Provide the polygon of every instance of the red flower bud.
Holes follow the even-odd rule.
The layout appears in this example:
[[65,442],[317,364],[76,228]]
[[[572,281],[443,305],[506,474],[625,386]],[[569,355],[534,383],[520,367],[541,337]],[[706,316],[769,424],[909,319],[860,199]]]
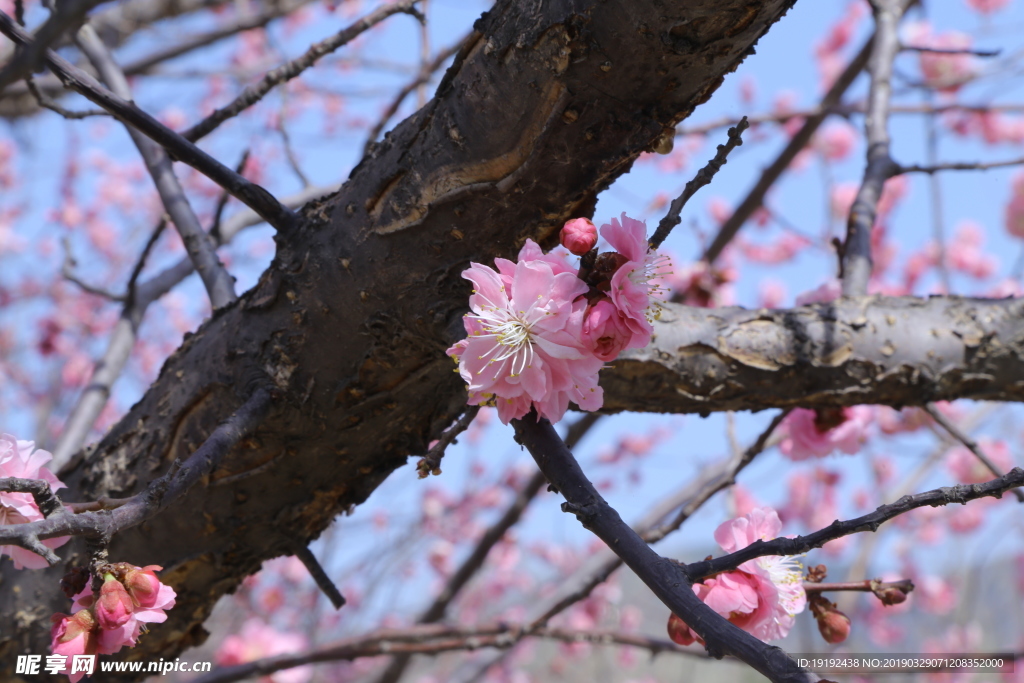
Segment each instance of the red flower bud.
[[844,642],[849,636],[851,625],[850,619],[843,613],[837,610],[829,610],[820,615],[817,619],[818,629],[825,641],[831,644],[836,644]]
[[161,583],[154,573],[162,568],[153,564],[143,568],[131,567],[125,573],[124,582],[128,592],[137,605],[144,608],[152,608],[156,603]]
[[672,612],[669,619],[667,628],[670,639],[677,644],[685,646],[701,640],[698,636],[694,633],[685,622]]
[[583,256],[593,248],[597,241],[597,230],[593,223],[585,218],[578,218],[567,221],[561,230],[560,243],[572,253],[578,256]]

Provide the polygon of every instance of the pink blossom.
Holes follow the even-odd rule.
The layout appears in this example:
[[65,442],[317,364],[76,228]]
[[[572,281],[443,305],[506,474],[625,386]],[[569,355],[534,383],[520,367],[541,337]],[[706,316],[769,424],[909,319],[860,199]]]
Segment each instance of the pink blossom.
[[154,564],[141,568],[133,567],[125,573],[125,587],[136,605],[145,608],[152,608],[162,601],[166,602],[166,591],[161,597],[161,589],[167,589],[154,574],[163,568]]
[[990,14],[1000,10],[1007,6],[1009,4],[1009,0],[966,0],[966,2],[971,8],[980,13],[985,14]]
[[[51,616],[51,652],[56,655],[62,655],[69,658],[75,655],[95,655],[98,650],[97,634],[98,626],[91,611],[83,610],[73,615],[55,614]],[[83,671],[73,674],[68,673],[71,683],[76,683],[86,675]],[[65,666],[63,672],[69,671],[71,667]]]
[[[97,650],[99,654],[114,654],[124,647],[134,647],[146,623],[163,623],[167,618],[165,610],[175,607],[176,591],[161,582],[150,607],[136,606],[127,619],[118,626],[115,619],[104,623],[103,618],[98,620],[98,642]],[[94,595],[90,580],[83,590],[74,597],[72,612],[77,615],[81,611],[100,611],[104,609],[99,604],[104,598],[102,592],[98,601]],[[122,563],[116,566],[124,573],[135,567]],[[154,569],[154,565],[145,569]]]
[[[790,557],[768,556],[745,562],[733,571],[724,572],[693,586],[694,593],[715,611],[758,638],[766,641],[784,638],[793,626],[795,614],[803,611],[806,605],[806,596],[802,584],[802,566]],[[734,552],[758,540],[770,540],[777,537],[781,527],[779,517],[772,508],[754,508],[747,515],[725,522],[716,529],[714,537],[725,552]],[[700,639],[674,614],[669,623],[669,634],[677,643],[688,644]]]
[[[977,62],[971,55],[966,53],[942,53],[921,51],[919,55],[919,64],[925,84],[936,89],[951,92],[956,91],[961,85],[974,78],[977,73]],[[972,43],[971,37],[963,33],[952,31],[936,35],[932,34],[930,26],[924,22],[908,25],[907,32],[908,43],[913,46],[928,47],[949,50],[970,50]]]
[[830,454],[837,449],[848,454],[856,454],[867,438],[867,429],[873,418],[873,410],[867,406],[854,406],[837,409],[822,410],[794,409],[786,418],[780,428],[780,432],[783,436],[780,446],[781,452],[790,459],[795,461],[804,460],[811,457],[823,457]]
[[604,362],[585,351],[580,338],[586,300],[581,297],[589,289],[566,265],[564,271],[553,256],[523,258],[540,249],[529,240],[516,264],[501,260],[496,261],[501,273],[475,262],[463,275],[476,285],[469,302],[473,313],[465,315],[464,322],[469,336],[449,349],[448,354],[458,360],[460,374],[467,383],[470,404],[480,405],[494,400],[502,423],[522,417],[535,407],[540,415],[554,421],[560,420],[572,399],[584,410],[595,410],[603,404],[603,392],[597,384],[597,373]]
[[[219,666],[228,666],[241,664],[263,658],[279,655],[299,654],[309,646],[305,637],[297,633],[283,633],[255,618],[250,618],[243,625],[239,633],[230,635],[223,641],[217,650],[215,658]],[[259,680],[263,683],[304,683],[310,679],[313,672],[309,665],[276,672]]]
[[[58,480],[45,465],[52,459],[51,453],[41,450],[35,450],[33,441],[21,441],[8,434],[0,434],[0,477],[13,477],[46,481],[54,491],[64,487],[63,483]],[[44,518],[31,494],[26,493],[0,492],[0,525],[25,523],[40,520]],[[48,563],[39,555],[17,546],[0,546],[0,556],[7,554],[12,558],[16,569],[28,568],[39,569],[47,567]],[[57,548],[67,542],[69,537],[59,537],[41,541],[49,548]]]
[[828,303],[833,301],[841,296],[841,286],[837,280],[828,280],[817,288],[808,292],[798,295],[795,301],[796,305],[801,306],[816,303]]
[[[959,447],[951,450],[946,457],[946,466],[955,477],[962,483],[970,484],[987,482],[996,476],[987,468],[975,454],[965,447]],[[1013,468],[1014,464],[1008,445],[1005,441],[981,437],[978,444],[980,448],[1003,474]]]
[[597,242],[597,230],[593,223],[585,218],[578,218],[567,221],[561,230],[560,239],[561,244],[572,253],[578,256],[582,256],[591,250]]
[[784,284],[774,279],[765,279],[759,285],[759,306],[768,309],[780,308],[786,295],[786,289]]
[[625,318],[612,302],[606,299],[602,299],[588,309],[583,325],[581,338],[588,351],[603,361],[613,361],[626,348],[643,348],[638,345],[642,338],[637,339],[627,323]]
[[841,161],[849,155],[857,141],[857,133],[849,123],[842,123],[833,123],[826,126],[816,138],[816,147],[825,159],[832,161]]
[[628,217],[623,211],[620,222],[616,218],[601,227],[601,235],[617,252],[628,259],[612,276],[609,294],[612,302],[622,315],[625,323],[634,334],[628,348],[641,348],[647,346],[653,333],[652,320],[658,316],[660,310],[651,297],[664,291],[660,281],[669,265],[667,257],[648,252],[645,223]]

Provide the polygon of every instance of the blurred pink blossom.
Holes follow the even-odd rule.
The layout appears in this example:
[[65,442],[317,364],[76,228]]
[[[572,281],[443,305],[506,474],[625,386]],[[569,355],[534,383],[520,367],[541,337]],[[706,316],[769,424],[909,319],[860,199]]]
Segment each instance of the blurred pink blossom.
[[825,410],[794,409],[786,418],[778,430],[781,437],[780,451],[791,460],[798,461],[813,457],[823,457],[838,449],[844,453],[851,454],[858,452],[862,444],[866,441],[868,428],[873,419],[874,412],[870,406],[855,406]]
[[[968,484],[981,483],[991,480],[996,476],[985,466],[975,454],[965,447],[959,447],[951,450],[946,457],[946,466],[955,477],[962,483]],[[986,437],[981,437],[978,441],[978,445],[981,451],[987,455],[997,469],[1004,473],[1013,468],[1014,464],[1008,444],[1002,440],[996,440]]]
[[[309,646],[305,636],[297,633],[280,632],[255,617],[247,620],[237,635],[233,634],[226,637],[217,650],[215,657],[217,664],[221,666],[230,666],[277,655],[299,654]],[[263,683],[304,683],[310,679],[313,673],[312,666],[306,666],[282,670],[258,679]]]
[[[0,477],[11,477],[42,480],[48,483],[53,492],[65,486],[45,465],[53,458],[49,452],[35,449],[34,442],[18,440],[10,434],[0,434]],[[0,492],[0,524],[18,524],[42,520],[44,517],[30,493]],[[45,559],[37,554],[17,546],[0,546],[0,556],[7,554],[13,559],[15,569],[29,568],[41,569],[49,566]],[[43,545],[53,549],[61,546],[70,539],[66,536],[43,540]]]

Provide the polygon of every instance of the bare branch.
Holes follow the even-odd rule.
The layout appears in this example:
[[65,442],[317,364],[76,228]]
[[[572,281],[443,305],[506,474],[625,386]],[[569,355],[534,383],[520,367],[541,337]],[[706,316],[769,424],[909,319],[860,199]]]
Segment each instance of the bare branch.
[[[203,229],[189,202],[181,185],[174,173],[171,161],[164,149],[127,123],[128,132],[139,151],[153,180],[165,209],[178,232],[189,256],[202,280],[214,310],[228,305],[237,300],[234,288],[234,280],[217,257],[215,246]],[[80,29],[76,40],[80,48],[116,96],[130,101],[132,97],[127,79],[91,26],[87,24]]]
[[563,511],[575,514],[584,526],[604,541],[671,611],[685,621],[704,641],[710,655],[717,658],[729,654],[743,661],[775,683],[815,681],[779,648],[770,646],[735,626],[712,610],[691,591],[692,582],[683,571],[683,567],[657,555],[639,535],[623,522],[616,511],[607,504],[582,471],[575,459],[547,420],[538,420],[534,411],[524,419],[513,421],[517,440],[527,448],[549,480],[567,500],[562,506]]
[[10,477],[0,478],[0,492],[25,493],[30,493],[41,513],[47,518],[51,517],[62,509],[62,502],[46,481],[42,480]]
[[78,111],[69,110],[61,106],[38,88],[33,77],[30,73],[24,81],[28,90],[31,94],[39,106],[52,111],[67,119],[74,120],[82,119],[95,116],[109,116],[109,113],[103,110],[97,109]]
[[319,588],[327,597],[336,609],[341,609],[347,602],[334,583],[327,575],[323,568],[310,549],[304,545],[300,545],[296,550],[295,555],[305,566]]
[[64,257],[61,272],[63,278],[74,284],[87,293],[95,295],[116,302],[123,302],[126,298],[122,295],[116,294],[105,289],[91,285],[78,277],[74,272],[77,263],[72,253],[70,241],[66,235],[61,241],[64,252]]
[[847,235],[841,251],[842,287],[844,296],[861,296],[866,294],[872,268],[871,245],[871,231],[874,224],[879,200],[885,183],[895,172],[897,167],[890,155],[890,143],[888,124],[893,63],[899,51],[898,25],[904,10],[904,5],[896,0],[879,0],[873,4],[876,26],[871,56],[867,67],[871,78],[865,124],[867,144],[867,163],[861,185],[851,208],[847,226]]
[[[94,78],[71,64],[50,49],[44,53],[46,63],[65,85],[111,113],[115,118],[135,128],[168,150],[174,157],[205,175],[255,211],[265,220],[279,230],[290,230],[296,222],[296,216],[263,188],[245,179],[175,132],[171,130],[132,103],[124,100],[105,88]],[[0,12],[0,32],[22,46],[32,44],[31,38],[5,13]]]
[[[81,536],[108,540],[118,532],[145,522],[178,498],[184,495],[203,478],[210,474],[241,439],[257,428],[272,406],[271,391],[258,387],[250,398],[231,416],[213,431],[200,447],[179,465],[153,481],[141,492],[111,510],[106,509],[75,514],[62,510],[43,520],[21,524],[0,526],[0,545],[15,545],[43,555],[51,565],[59,563],[59,558],[38,541],[61,536]],[[40,553],[40,547],[48,551]]]
[[682,193],[671,203],[669,211],[659,224],[655,232],[649,241],[649,250],[655,250],[659,248],[671,231],[681,220],[680,215],[681,211],[690,198],[701,188],[709,184],[720,169],[727,161],[727,157],[732,150],[743,144],[741,135],[749,126],[747,118],[743,117],[737,125],[729,129],[727,143],[723,145],[718,145],[715,157],[699,170],[693,179],[687,182]]
[[[977,457],[980,462],[996,477],[1001,477],[1005,475],[983,451],[978,443],[968,434],[961,429],[935,408],[934,404],[926,404],[922,409],[938,424],[955,439],[960,442]],[[1016,489],[1012,491],[1020,502],[1024,503],[1024,491]]]
[[382,6],[331,37],[313,45],[301,56],[289,61],[270,71],[257,83],[249,86],[229,104],[216,110],[204,119],[182,133],[183,138],[194,142],[209,134],[224,122],[236,116],[259,101],[276,86],[291,80],[313,65],[323,56],[338,49],[372,27],[394,14],[403,13],[417,15],[414,6],[420,0],[403,0]]
[[437,442],[417,464],[416,468],[419,478],[426,478],[432,474],[436,476],[441,474],[440,463],[445,453],[446,448],[451,444],[456,442],[456,438],[467,429],[480,410],[480,406],[467,406],[461,417],[446,431],[440,437]]
[[696,581],[720,572],[734,569],[748,560],[771,555],[798,555],[822,546],[826,543],[851,534],[867,531],[876,531],[881,524],[913,509],[926,506],[937,507],[954,503],[965,504],[970,501],[986,497],[998,498],[1007,491],[1024,484],[1024,469],[1015,466],[1008,474],[983,484],[961,485],[940,488],[917,494],[904,496],[893,503],[880,506],[873,512],[848,521],[835,521],[827,527],[807,535],[790,538],[777,538],[770,541],[758,541],[733,553],[717,558],[686,565],[685,572],[692,580]]
[[1003,51],[999,49],[993,50],[983,50],[964,48],[941,48],[907,45],[900,45],[899,49],[902,51],[908,51],[932,53],[947,54],[963,54],[981,57],[998,57]]
[[993,162],[957,162],[930,164],[925,166],[915,165],[906,166],[897,165],[893,174],[922,173],[931,175],[941,171],[958,170],[964,170],[973,171],[1024,165],[1024,158],[1013,159]]
[[[304,665],[333,661],[342,661],[391,654],[409,655],[416,654],[439,654],[444,652],[488,648],[507,648],[518,642],[524,633],[522,625],[501,625],[493,627],[467,628],[419,625],[402,630],[381,630],[321,647],[306,653],[273,657],[224,668],[195,679],[191,683],[229,683],[259,676],[267,676],[275,672]],[[653,655],[665,652],[704,660],[708,657],[693,650],[684,649],[671,641],[609,631],[589,631],[552,628],[535,631],[528,636],[570,643],[588,642],[595,644],[629,646],[649,651]]]

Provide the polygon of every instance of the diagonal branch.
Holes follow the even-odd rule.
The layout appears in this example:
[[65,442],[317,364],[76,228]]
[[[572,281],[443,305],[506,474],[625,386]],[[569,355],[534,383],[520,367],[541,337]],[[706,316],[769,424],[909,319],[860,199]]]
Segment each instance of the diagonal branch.
[[673,201],[667,214],[660,222],[655,232],[649,241],[649,250],[657,250],[674,227],[681,222],[680,213],[687,202],[699,189],[709,184],[720,169],[727,161],[729,153],[737,147],[743,144],[742,133],[750,126],[745,115],[737,125],[729,129],[727,143],[723,145],[718,145],[716,156],[700,169],[694,178],[687,182],[682,193]]
[[215,111],[204,119],[182,133],[183,138],[194,142],[204,137],[228,120],[236,116],[258,102],[275,87],[294,78],[313,65],[322,57],[338,49],[390,16],[397,13],[419,15],[413,7],[421,0],[402,0],[392,4],[385,4],[333,36],[313,45],[301,56],[289,61],[270,71],[258,82],[249,86],[229,104]]
[[[127,131],[138,149],[153,180],[165,209],[181,238],[189,257],[202,280],[214,310],[228,305],[237,300],[234,288],[234,280],[216,255],[216,246],[203,229],[185,194],[184,190],[174,173],[171,161],[164,149],[130,125],[126,125]],[[116,95],[126,100],[132,100],[131,89],[124,74],[91,26],[86,24],[78,32],[77,41],[80,48],[106,83]]]
[[743,661],[775,683],[812,681],[816,679],[803,670],[778,647],[770,646],[732,624],[705,605],[691,590],[692,581],[686,576],[681,566],[655,553],[646,542],[621,519],[616,511],[608,505],[584,474],[575,459],[547,420],[539,420],[533,412],[524,419],[513,421],[517,440],[528,449],[548,479],[567,500],[562,506],[563,511],[575,514],[584,526],[604,541],[671,611],[685,621],[706,643],[709,654],[715,657],[731,655]]
[[[67,87],[77,92],[110,113],[119,120],[137,129],[163,147],[178,160],[194,168],[251,208],[265,220],[279,230],[288,230],[296,225],[297,217],[265,189],[239,175],[132,103],[112,93],[91,76],[74,66],[50,49],[43,53],[47,65]],[[5,13],[0,12],[0,32],[20,45],[33,45],[32,38]]]
[[1024,469],[1015,466],[1008,474],[983,484],[961,485],[940,488],[917,494],[904,496],[893,503],[880,506],[873,512],[848,521],[834,521],[831,525],[808,535],[791,538],[779,538],[768,541],[758,541],[738,551],[715,559],[692,563],[685,567],[686,574],[695,581],[723,571],[734,569],[745,562],[760,557],[772,555],[798,555],[823,546],[827,542],[849,535],[865,531],[876,531],[881,524],[913,509],[927,506],[938,507],[954,503],[965,504],[970,501],[986,497],[1000,498],[1003,493],[1024,484]]

